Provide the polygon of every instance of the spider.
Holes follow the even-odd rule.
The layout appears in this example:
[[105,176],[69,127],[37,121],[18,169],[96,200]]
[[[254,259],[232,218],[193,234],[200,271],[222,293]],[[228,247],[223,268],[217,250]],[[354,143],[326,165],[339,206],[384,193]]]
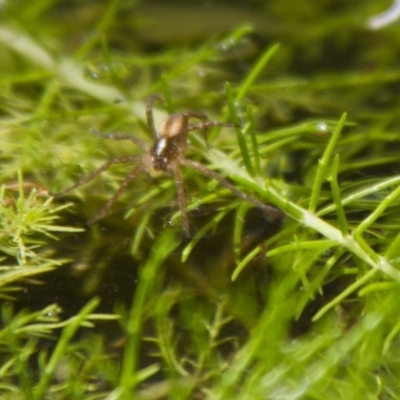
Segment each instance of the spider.
[[[175,180],[178,204],[181,216],[182,227],[186,237],[190,237],[189,221],[185,205],[185,195],[182,175],[180,167],[184,166],[196,170],[210,178],[214,179],[227,188],[235,195],[263,210],[269,216],[274,219],[281,215],[280,211],[273,207],[265,204],[239,190],[231,183],[217,173],[199,162],[184,157],[188,146],[187,137],[189,132],[202,129],[205,134],[208,128],[219,126],[234,126],[228,123],[210,121],[206,115],[200,112],[188,111],[178,114],[172,114],[166,117],[161,123],[157,131],[155,127],[153,115],[153,105],[155,101],[162,101],[161,97],[152,95],[147,101],[146,116],[148,129],[155,139],[151,146],[131,134],[123,134],[101,133],[93,131],[98,137],[113,140],[129,140],[139,147],[144,154],[140,157],[132,156],[113,157],[97,169],[64,191],[57,194],[56,197],[65,195],[74,189],[90,181],[114,164],[136,164],[134,168],[130,170],[118,189],[105,204],[87,223],[92,224],[107,214],[112,206],[123,193],[131,182],[142,172],[152,170],[161,171],[171,174]],[[188,122],[193,118],[200,122],[193,124]]]

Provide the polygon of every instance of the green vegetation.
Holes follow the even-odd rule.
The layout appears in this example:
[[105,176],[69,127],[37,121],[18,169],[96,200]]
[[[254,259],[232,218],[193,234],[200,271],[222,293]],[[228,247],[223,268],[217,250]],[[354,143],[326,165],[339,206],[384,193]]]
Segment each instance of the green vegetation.
[[[397,292],[400,281],[400,221],[398,88],[400,73],[397,67],[398,25],[374,32],[366,30],[366,19],[381,11],[378,2],[325,1],[298,6],[288,0],[244,1],[241,7],[224,2],[209,5],[111,0],[71,2],[43,0],[32,2],[18,0],[2,2],[0,20],[0,128],[2,168],[0,172],[0,285],[1,307],[0,338],[0,399],[251,399],[398,399],[400,395],[398,349],[400,327]],[[91,227],[86,224],[121,185],[131,166],[115,165],[65,198],[51,198],[114,156],[141,155],[133,143],[101,139],[89,132],[125,132],[152,143],[146,124],[146,99],[153,93],[160,93],[166,101],[153,110],[158,123],[166,113],[200,110],[216,121],[231,121],[235,126],[211,129],[205,140],[201,132],[191,132],[187,157],[199,161],[231,181],[242,191],[283,211],[281,220],[274,221],[214,181],[193,170],[183,168],[188,213],[193,236],[186,240],[183,235],[173,178],[149,173],[139,175],[105,218]]]

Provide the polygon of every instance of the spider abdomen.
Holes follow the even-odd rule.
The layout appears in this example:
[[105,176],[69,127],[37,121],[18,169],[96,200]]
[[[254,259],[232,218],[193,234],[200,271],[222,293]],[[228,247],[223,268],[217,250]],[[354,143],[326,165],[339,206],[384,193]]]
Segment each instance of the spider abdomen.
[[177,114],[172,114],[162,121],[157,135],[159,139],[154,143],[150,151],[152,165],[155,170],[162,171],[167,171],[171,162],[178,160],[186,152],[187,147],[188,118]]
[[[152,166],[155,170],[160,171],[167,171],[171,163],[175,161],[183,155],[182,150],[182,139],[186,142],[186,138],[177,136],[170,138],[162,138],[156,141],[152,147],[150,151]],[[184,146],[186,147],[186,143]]]

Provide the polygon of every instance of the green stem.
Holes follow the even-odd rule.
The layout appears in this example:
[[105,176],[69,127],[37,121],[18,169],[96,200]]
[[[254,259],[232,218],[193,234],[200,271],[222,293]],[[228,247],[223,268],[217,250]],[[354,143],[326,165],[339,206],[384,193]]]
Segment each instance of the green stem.
[[312,190],[309,206],[309,211],[313,212],[315,211],[319,201],[319,197],[321,189],[322,184],[325,178],[327,169],[332,156],[332,154],[344,125],[346,118],[346,113],[344,113],[341,118],[330,140],[323,156],[319,163],[315,180]]
[[53,377],[57,366],[62,358],[65,354],[68,346],[76,332],[87,317],[98,305],[100,301],[98,298],[93,298],[79,313],[76,317],[71,318],[70,323],[63,331],[55,349],[41,376],[40,380],[34,392],[34,400],[41,400],[45,398],[46,392]]
[[126,328],[127,333],[122,364],[122,369],[120,378],[120,382],[123,393],[123,398],[127,400],[132,398],[136,386],[138,382],[138,369],[139,350],[142,337],[142,328],[145,315],[145,309],[147,301],[153,289],[158,276],[160,267],[166,258],[179,245],[179,241],[168,229],[158,237],[153,246],[153,250],[146,262],[141,268],[139,282],[133,300],[129,319]]

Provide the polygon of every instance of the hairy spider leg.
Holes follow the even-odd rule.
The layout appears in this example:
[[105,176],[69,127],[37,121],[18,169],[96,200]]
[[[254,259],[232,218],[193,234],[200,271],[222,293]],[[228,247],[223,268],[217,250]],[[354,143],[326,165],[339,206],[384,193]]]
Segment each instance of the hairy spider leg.
[[101,133],[94,129],[90,129],[90,132],[98,137],[106,139],[117,140],[127,140],[131,141],[136,145],[142,150],[146,152],[149,150],[149,146],[144,142],[140,139],[131,135],[123,133]]
[[[211,126],[206,126],[212,121],[209,121],[207,116],[204,114],[200,112],[194,111],[187,111],[182,114],[185,122],[185,134],[186,134],[194,130],[201,130],[208,149],[207,134],[207,129]],[[201,121],[199,124],[189,125],[189,119],[191,118],[195,118]]]
[[114,194],[107,202],[96,214],[96,215],[89,220],[88,223],[90,225],[94,223],[99,219],[105,216],[108,212],[111,207],[117,199],[121,196],[128,186],[138,175],[145,168],[145,164],[139,164],[132,170],[130,172],[123,181],[118,190]]
[[90,174],[85,177],[81,179],[76,183],[67,189],[61,192],[54,195],[54,197],[60,197],[65,195],[74,189],[92,180],[110,167],[111,165],[121,163],[119,164],[127,163],[125,164],[133,163],[137,163],[140,158],[133,156],[127,156],[123,157],[115,157],[109,160],[102,165]]
[[181,115],[184,117],[188,120],[190,118],[196,118],[204,122],[205,124],[208,120],[210,122],[206,114],[196,111],[186,111]]
[[193,160],[181,159],[181,164],[194,169],[200,172],[209,177],[214,179],[227,188],[235,195],[263,210],[268,216],[275,220],[281,217],[282,215],[281,211],[271,206],[269,206],[250,196],[238,189],[232,184],[217,173],[201,164]]
[[173,172],[176,186],[178,203],[179,209],[180,210],[182,226],[186,237],[189,238],[190,234],[189,222],[186,210],[185,198],[183,180],[181,171],[178,163],[174,163],[170,168]]
[[190,132],[196,130],[201,130],[203,131],[203,135],[207,149],[209,148],[207,134],[208,129],[212,128],[213,127],[231,127],[235,126],[231,123],[217,122],[208,120],[206,116],[206,120],[198,124],[193,124],[188,126],[187,132]]
[[205,132],[209,129],[213,127],[219,126],[220,127],[232,127],[235,125],[231,123],[217,122],[208,120],[198,124],[193,124],[188,126],[188,132],[195,130],[204,130]]

